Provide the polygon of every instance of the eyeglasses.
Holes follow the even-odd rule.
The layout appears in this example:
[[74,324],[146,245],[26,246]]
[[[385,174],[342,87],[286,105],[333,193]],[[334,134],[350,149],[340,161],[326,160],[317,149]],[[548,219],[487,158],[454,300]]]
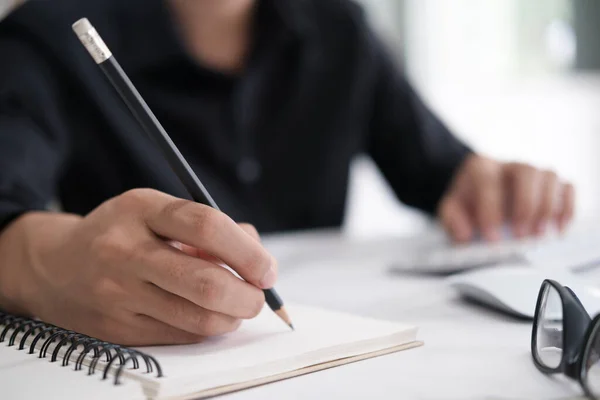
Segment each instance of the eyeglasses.
[[561,373],[579,382],[587,396],[592,399],[600,400],[600,314],[592,320],[581,302],[572,290],[552,280],[545,280],[542,284],[537,301],[532,333],[531,348],[534,363],[541,372],[548,374],[554,374]]

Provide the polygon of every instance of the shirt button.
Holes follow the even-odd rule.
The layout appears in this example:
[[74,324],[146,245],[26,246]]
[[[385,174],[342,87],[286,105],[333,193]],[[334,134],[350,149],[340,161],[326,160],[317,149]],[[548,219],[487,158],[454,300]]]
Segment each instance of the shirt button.
[[255,183],[260,177],[261,171],[261,167],[257,160],[253,158],[243,158],[239,163],[237,169],[238,178],[244,183],[249,184]]

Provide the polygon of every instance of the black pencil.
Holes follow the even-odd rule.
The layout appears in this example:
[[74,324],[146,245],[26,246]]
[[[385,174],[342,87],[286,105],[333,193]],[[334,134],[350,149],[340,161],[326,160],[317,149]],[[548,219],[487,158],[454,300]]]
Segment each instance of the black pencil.
[[[207,205],[219,210],[217,205],[182,155],[176,146],[136,89],[111,52],[87,18],[82,18],[73,24],[73,29],[79,39],[122,98],[134,116],[148,135],[157,143],[171,167],[184,185],[194,201]],[[292,323],[279,296],[274,289],[265,289],[264,293],[267,304],[289,327],[293,329]]]

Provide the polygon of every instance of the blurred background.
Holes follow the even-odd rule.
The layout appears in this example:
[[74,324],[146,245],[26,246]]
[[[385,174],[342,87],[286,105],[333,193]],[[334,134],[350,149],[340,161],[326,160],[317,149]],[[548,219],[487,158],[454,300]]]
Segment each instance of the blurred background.
[[[411,82],[428,103],[455,133],[481,152],[500,159],[530,162],[555,171],[575,184],[577,192],[577,218],[583,220],[596,216],[600,197],[600,41],[600,1],[594,0],[355,0],[363,5],[374,27],[408,71]],[[421,215],[399,204],[369,159],[359,158],[353,166],[345,231],[352,236],[369,236],[419,233],[431,223]],[[0,18],[18,4],[23,0],[0,0]]]
[[[507,160],[525,161],[554,170],[575,184],[577,191],[578,219],[587,219],[597,214],[600,185],[600,26],[600,1],[592,0],[360,0],[375,27],[408,70],[413,84],[419,92],[455,133],[481,152]],[[410,234],[423,230],[428,223],[423,217],[399,205],[369,160],[360,159],[354,164],[346,230],[351,235]]]

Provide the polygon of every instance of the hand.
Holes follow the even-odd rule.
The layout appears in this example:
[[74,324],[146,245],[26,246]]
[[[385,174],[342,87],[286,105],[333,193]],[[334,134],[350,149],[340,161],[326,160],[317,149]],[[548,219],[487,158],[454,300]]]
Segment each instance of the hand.
[[[47,322],[108,341],[128,345],[172,344],[196,342],[206,336],[219,335],[237,329],[241,320],[255,317],[265,304],[262,289],[273,287],[277,274],[277,263],[258,241],[256,232],[252,227],[238,225],[224,214],[211,208],[151,190],[133,190],[106,202],[84,218],[52,214],[33,214],[21,232],[35,224],[35,231],[44,233],[28,239],[31,256],[25,268],[0,271],[0,293],[12,293],[12,303]],[[239,274],[243,281],[219,264],[224,263]],[[16,292],[9,287],[27,288]]]
[[528,165],[517,163],[501,163],[475,154],[466,159],[455,175],[454,179],[439,205],[439,215],[446,231],[456,242],[470,241],[478,230],[485,240],[494,241],[500,239],[500,226],[506,223],[517,238],[535,235],[543,235],[551,224],[555,224],[559,231],[563,231],[573,217],[575,198],[574,189],[571,184],[561,182],[554,172],[540,170]]

